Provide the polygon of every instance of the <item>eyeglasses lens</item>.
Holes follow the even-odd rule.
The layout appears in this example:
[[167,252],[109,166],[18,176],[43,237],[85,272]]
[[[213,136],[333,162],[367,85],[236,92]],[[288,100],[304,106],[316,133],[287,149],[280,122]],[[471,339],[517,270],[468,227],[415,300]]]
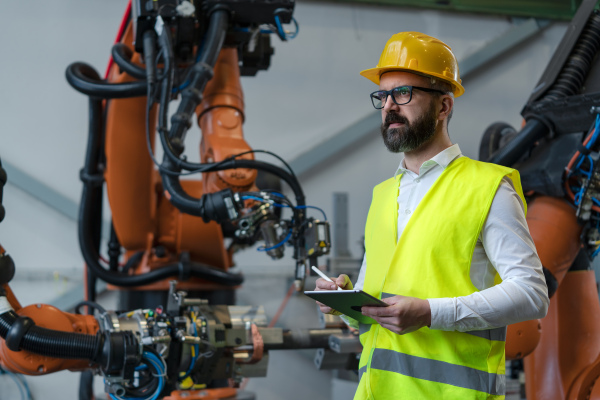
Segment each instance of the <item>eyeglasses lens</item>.
[[371,98],[373,105],[376,109],[380,109],[384,107],[386,99],[387,99],[387,93],[383,91],[379,92],[376,92],[372,94],[371,93]]
[[405,104],[409,102],[411,98],[411,91],[409,87],[397,87],[392,90],[392,94],[396,103],[400,105]]
[[[395,103],[399,105],[407,104],[411,99],[411,87],[401,86],[403,87],[397,87],[391,90],[392,95]],[[385,91],[378,91],[371,94],[371,98],[373,105],[376,109],[382,109],[385,105],[387,98],[389,92]]]

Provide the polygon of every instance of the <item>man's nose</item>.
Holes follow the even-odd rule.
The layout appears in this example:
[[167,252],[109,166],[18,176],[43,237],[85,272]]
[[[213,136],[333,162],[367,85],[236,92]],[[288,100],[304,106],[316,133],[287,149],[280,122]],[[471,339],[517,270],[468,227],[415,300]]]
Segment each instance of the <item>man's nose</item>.
[[392,109],[397,110],[399,106],[394,102],[391,95],[388,95],[385,101],[383,109],[386,113],[387,112]]

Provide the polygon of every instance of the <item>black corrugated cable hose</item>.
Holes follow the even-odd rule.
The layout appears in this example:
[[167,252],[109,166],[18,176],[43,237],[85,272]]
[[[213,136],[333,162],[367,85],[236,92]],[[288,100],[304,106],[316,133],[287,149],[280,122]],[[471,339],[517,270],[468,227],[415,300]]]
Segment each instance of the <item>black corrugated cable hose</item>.
[[[96,359],[100,352],[103,342],[103,338],[99,335],[93,335],[69,332],[57,331],[33,325],[25,334],[22,339],[19,347],[24,350],[29,351],[36,354],[64,359],[86,359],[92,361]],[[0,336],[5,340],[10,329],[19,317],[15,312],[11,310],[0,315]]]
[[[590,70],[593,60],[600,49],[600,16],[594,11],[556,80],[543,97],[539,101],[538,103],[551,102],[561,98],[578,94],[581,90]],[[523,115],[527,122],[518,135],[498,151],[488,162],[508,166],[512,165],[539,140],[547,136],[552,128],[540,118],[535,115]]]
[[580,91],[589,72],[594,58],[600,48],[600,15],[594,12],[591,16],[587,24],[555,82],[540,101],[552,101],[563,97],[575,95]]

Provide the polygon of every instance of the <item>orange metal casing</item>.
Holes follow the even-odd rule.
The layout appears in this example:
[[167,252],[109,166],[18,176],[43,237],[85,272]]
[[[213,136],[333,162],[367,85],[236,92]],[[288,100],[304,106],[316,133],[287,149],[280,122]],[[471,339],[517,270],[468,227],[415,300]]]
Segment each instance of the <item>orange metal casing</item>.
[[[0,340],[0,358],[3,366],[12,371],[19,373],[30,375],[42,375],[68,369],[74,371],[89,368],[89,360],[61,359],[43,356],[24,351],[15,352],[8,349],[4,340]],[[17,313],[20,315],[29,317],[35,322],[37,326],[59,331],[89,334],[95,334],[99,328],[96,319],[90,315],[81,315],[66,313],[50,305],[38,304],[33,304],[20,309]]]
[[541,321],[537,319],[509,325],[507,329],[507,335],[505,352],[506,360],[514,360],[523,358],[533,352],[538,344],[541,336]]
[[543,266],[549,270],[560,284],[581,248],[580,236],[583,228],[578,224],[573,207],[563,199],[541,196],[534,199],[528,208],[527,219],[531,235],[534,241],[539,256]]
[[547,316],[541,320],[541,333],[539,343],[533,353],[525,358],[526,386],[528,400],[542,400],[565,399],[574,379],[595,360],[600,350],[600,323],[589,317],[600,313],[600,307],[593,271],[567,272],[581,248],[580,237],[582,227],[578,224],[574,208],[562,199],[541,196],[534,199],[529,208],[527,218],[530,231],[543,266],[547,268],[559,282],[559,288],[551,300]]
[[[203,101],[196,110],[198,116],[198,123],[202,131],[201,152],[201,158],[206,162],[220,161],[230,156],[251,150],[243,136],[242,126],[244,119],[244,111],[243,94],[240,82],[240,75],[237,48],[224,48],[220,54],[215,69],[215,74],[212,80],[208,82],[203,95]],[[228,188],[236,190],[249,190],[252,186],[256,177],[256,170],[244,169],[236,169],[202,174],[206,192],[213,192]],[[240,157],[244,159],[255,159],[251,153]]]
[[[109,202],[116,232],[123,247],[129,250],[146,250],[148,234],[154,235],[156,230],[156,207],[157,199],[155,187],[160,182],[160,177],[155,171],[147,149],[145,128],[146,122],[146,97],[112,100],[107,102],[105,151],[106,159],[105,177]],[[109,82],[118,83],[135,81],[129,75],[120,72],[117,65],[113,65],[109,77]],[[132,26],[129,24],[122,42],[130,44],[132,40]],[[154,134],[156,117],[153,109],[149,119],[149,130]],[[150,140],[153,146],[155,135],[151,133]],[[139,56],[135,53],[133,61],[139,62]]]
[[583,381],[576,383],[576,379],[595,373],[597,368],[590,370],[589,367],[596,363],[600,352],[600,306],[594,271],[576,271],[567,273],[551,302],[547,316],[542,321],[542,333],[539,345],[531,355],[525,358],[526,386],[527,400],[545,400],[582,399],[586,397],[570,396],[579,391]]
[[165,397],[164,400],[209,400],[230,399],[234,399],[237,393],[237,389],[231,388],[220,388],[218,389],[208,389],[198,390],[180,391],[176,391],[172,392],[169,396]]
[[[529,204],[527,218],[530,231],[543,266],[549,270],[560,284],[570,266],[581,248],[579,237],[583,228],[577,222],[574,209],[564,200],[551,197],[540,196],[536,198]],[[541,336],[541,325],[539,320],[521,322],[517,324],[509,325],[507,330],[506,353],[506,359],[519,359],[528,355],[536,348]]]

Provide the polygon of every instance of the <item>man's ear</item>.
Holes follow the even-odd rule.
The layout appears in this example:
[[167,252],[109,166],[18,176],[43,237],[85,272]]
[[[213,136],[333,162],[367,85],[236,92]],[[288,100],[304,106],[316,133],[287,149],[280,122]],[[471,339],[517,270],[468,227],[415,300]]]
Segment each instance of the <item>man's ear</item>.
[[438,119],[440,120],[447,119],[447,118],[450,114],[453,108],[454,103],[454,99],[452,96],[448,95],[444,95],[441,99],[441,104],[439,110]]

